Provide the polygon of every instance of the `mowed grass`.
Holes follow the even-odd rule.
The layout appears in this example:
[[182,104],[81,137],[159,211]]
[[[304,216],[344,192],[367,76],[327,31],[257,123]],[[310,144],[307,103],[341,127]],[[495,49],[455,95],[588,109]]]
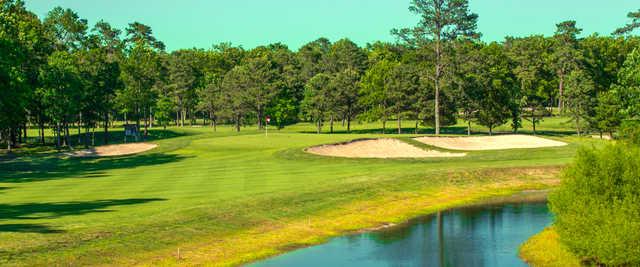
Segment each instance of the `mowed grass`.
[[[278,253],[300,244],[299,229],[285,227],[312,220],[317,231],[308,234],[306,243],[314,243],[341,231],[373,226],[386,220],[395,220],[483,196],[549,185],[536,179],[556,175],[557,167],[568,163],[580,145],[597,145],[603,141],[560,134],[551,137],[571,143],[567,147],[493,152],[472,152],[465,158],[403,159],[397,160],[328,158],[303,153],[305,147],[355,139],[381,137],[376,131],[377,124],[360,124],[353,127],[363,134],[309,134],[315,129],[307,124],[298,124],[281,131],[271,131],[268,137],[252,128],[246,128],[239,134],[224,126],[214,133],[208,128],[170,129],[168,133],[156,128],[155,135],[166,137],[153,139],[159,148],[139,155],[107,158],[66,158],[55,152],[44,151],[0,158],[0,265],[96,265],[103,264],[124,265],[151,263],[179,264],[189,262],[189,257],[177,259],[176,248],[190,253],[192,263],[235,264]],[[262,229],[250,237],[268,232],[263,241],[246,244],[247,231]],[[374,210],[394,207],[393,203],[405,203],[383,214]],[[567,128],[550,129],[556,132],[568,132]],[[440,202],[424,206],[437,198]]]

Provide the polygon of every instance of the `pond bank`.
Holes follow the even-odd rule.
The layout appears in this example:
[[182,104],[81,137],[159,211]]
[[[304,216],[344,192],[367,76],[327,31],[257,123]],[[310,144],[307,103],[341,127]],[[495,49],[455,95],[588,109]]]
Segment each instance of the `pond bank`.
[[566,248],[561,245],[557,232],[551,226],[542,232],[532,237],[520,247],[520,257],[526,262],[532,266],[537,267],[553,267],[557,266],[572,267],[577,267],[581,266],[580,260],[573,255]]
[[[460,173],[442,173],[449,178],[445,183],[424,183],[419,187],[404,191],[385,192],[374,195],[368,200],[354,202],[329,211],[302,217],[289,221],[273,221],[273,223],[259,225],[225,236],[216,237],[209,242],[180,247],[179,259],[176,250],[166,252],[170,257],[157,258],[146,263],[150,265],[198,265],[233,266],[251,262],[287,252],[299,248],[322,243],[333,237],[365,230],[372,230],[391,225],[405,222],[409,219],[460,206],[488,198],[508,195],[527,190],[536,190],[552,188],[559,184],[558,174],[561,167],[533,167],[513,169],[488,169],[479,171]],[[426,181],[432,178],[425,177]]]

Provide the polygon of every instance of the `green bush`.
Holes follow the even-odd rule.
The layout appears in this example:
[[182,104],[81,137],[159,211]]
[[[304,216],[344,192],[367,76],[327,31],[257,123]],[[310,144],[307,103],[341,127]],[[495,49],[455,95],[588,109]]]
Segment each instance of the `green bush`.
[[564,173],[563,185],[556,191],[549,198],[551,210],[556,214],[555,226],[560,236],[560,240],[577,255],[593,263],[615,266],[625,265],[640,266],[640,149],[635,146],[631,146],[621,143],[607,146],[599,150],[593,149],[581,149],[578,153],[576,159]]
[[620,137],[624,140],[636,145],[640,145],[640,121],[627,121],[622,124],[622,125],[620,129]]

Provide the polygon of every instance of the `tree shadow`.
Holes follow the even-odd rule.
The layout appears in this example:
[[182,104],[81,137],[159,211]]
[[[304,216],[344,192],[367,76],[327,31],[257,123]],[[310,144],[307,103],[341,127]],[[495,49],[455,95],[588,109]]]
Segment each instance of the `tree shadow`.
[[[0,204],[0,220],[27,220],[52,219],[65,216],[80,215],[91,213],[96,213],[113,212],[109,207],[132,205],[168,200],[161,198],[135,198],[133,199],[114,199],[106,200],[65,202],[49,203],[33,203],[11,204]],[[29,224],[19,223],[17,224],[0,224],[0,232],[40,233],[60,233],[64,231],[58,230],[42,224]]]
[[48,226],[40,224],[0,224],[0,233],[6,232],[23,233],[36,233],[47,234],[60,233],[64,233],[65,231],[54,229]]
[[150,166],[176,162],[186,159],[188,157],[171,154],[161,154],[157,153],[132,156],[97,158],[61,158],[57,156],[27,157],[22,157],[11,160],[0,161],[0,183],[18,183],[42,181],[69,178],[98,178],[106,176],[106,171],[114,169],[122,169],[145,166]]

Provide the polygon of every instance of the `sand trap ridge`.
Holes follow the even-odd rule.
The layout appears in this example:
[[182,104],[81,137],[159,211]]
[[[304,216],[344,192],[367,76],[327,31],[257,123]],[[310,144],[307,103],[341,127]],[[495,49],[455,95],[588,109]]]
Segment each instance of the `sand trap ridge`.
[[70,156],[77,157],[85,157],[108,156],[114,156],[134,154],[139,153],[150,150],[158,146],[156,144],[146,143],[132,143],[128,144],[112,145],[103,146],[99,146],[94,148],[88,149],[79,150],[67,153],[66,154]]
[[554,147],[565,146],[567,143],[547,139],[534,136],[522,135],[501,135],[497,136],[465,137],[419,137],[414,139],[418,141],[430,145],[447,149],[471,151],[488,150],[519,149],[524,148],[533,148]]
[[396,139],[376,139],[374,140],[361,140],[342,144],[330,145],[326,145],[308,148],[306,151],[313,154],[328,156],[354,158],[418,158],[441,157],[461,157],[467,155],[464,153],[455,153],[443,152],[432,150],[427,151],[401,141]]

